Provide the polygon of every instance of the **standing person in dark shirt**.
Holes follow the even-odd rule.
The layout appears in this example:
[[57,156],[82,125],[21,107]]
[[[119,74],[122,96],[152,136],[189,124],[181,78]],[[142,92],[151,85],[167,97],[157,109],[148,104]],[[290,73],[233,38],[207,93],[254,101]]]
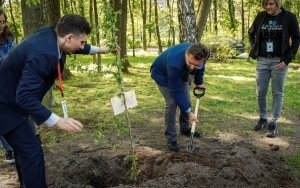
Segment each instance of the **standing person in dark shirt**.
[[[250,58],[257,59],[256,72],[256,88],[259,116],[260,117],[258,123],[254,128],[255,131],[261,131],[267,126],[268,130],[265,136],[273,138],[276,137],[277,122],[281,112],[283,104],[284,86],[286,76],[289,64],[296,55],[299,45],[299,29],[298,22],[296,18],[296,15],[281,7],[281,0],[262,0],[262,7],[266,10],[259,12],[248,32],[251,45]],[[268,123],[267,100],[267,94],[270,81],[271,81],[273,101],[272,102],[272,118]]]
[[[203,82],[203,77],[205,69],[205,63],[209,56],[209,51],[202,43],[183,43],[171,47],[158,56],[153,63],[151,67],[151,77],[156,83],[165,100],[166,105],[165,110],[165,135],[167,139],[168,150],[176,152],[180,150],[177,144],[176,121],[176,110],[178,105],[180,109],[179,121],[181,134],[189,136],[191,131],[190,124],[194,121],[198,121],[193,113],[191,109],[191,100],[189,90],[189,84],[188,82],[190,74],[194,74],[196,87],[204,89],[206,88]],[[195,137],[200,137],[200,133],[196,131],[194,134]]]

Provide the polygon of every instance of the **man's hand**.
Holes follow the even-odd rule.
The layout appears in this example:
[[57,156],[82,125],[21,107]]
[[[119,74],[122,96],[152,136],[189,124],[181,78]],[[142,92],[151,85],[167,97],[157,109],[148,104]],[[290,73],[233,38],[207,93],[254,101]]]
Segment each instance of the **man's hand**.
[[194,113],[191,112],[191,114],[190,112],[188,116],[189,120],[190,125],[191,124],[195,121],[197,122],[195,123],[199,122],[194,114]]
[[117,44],[116,46],[112,48],[113,47],[107,47],[109,46],[103,47],[99,47],[99,51],[97,52],[104,54],[112,53],[116,55],[118,55],[121,49]]
[[204,89],[205,91],[206,87],[203,83],[202,85],[196,85],[197,88]]
[[117,44],[115,49],[111,49],[110,52],[116,55],[119,55],[121,49]]
[[83,125],[78,121],[72,118],[60,118],[56,124],[56,126],[73,134],[79,133],[83,127]]

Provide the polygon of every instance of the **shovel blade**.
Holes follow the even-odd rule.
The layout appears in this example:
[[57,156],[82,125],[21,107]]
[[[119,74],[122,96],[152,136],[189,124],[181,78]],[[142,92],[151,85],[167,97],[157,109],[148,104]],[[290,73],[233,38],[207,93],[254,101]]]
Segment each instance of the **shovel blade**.
[[191,133],[189,140],[188,150],[191,152],[193,147],[194,133]]

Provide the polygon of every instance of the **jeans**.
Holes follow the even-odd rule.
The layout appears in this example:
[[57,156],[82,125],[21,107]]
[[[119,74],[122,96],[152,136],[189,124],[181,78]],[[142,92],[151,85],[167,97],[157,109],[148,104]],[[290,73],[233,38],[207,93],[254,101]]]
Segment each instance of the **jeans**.
[[276,67],[279,62],[280,64],[280,58],[273,58],[269,59],[261,57],[258,57],[257,61],[256,72],[256,89],[258,106],[259,114],[260,118],[268,119],[267,106],[267,94],[270,80],[271,80],[272,98],[272,116],[273,114],[272,122],[276,123],[281,113],[282,108],[283,104],[284,86],[286,76],[288,69],[288,65],[282,70],[277,70]]
[[7,153],[8,151],[12,151],[12,149],[3,136],[0,136],[0,144],[4,152]]
[[[173,98],[172,94],[171,96],[170,88],[162,86],[157,84],[158,87],[165,100],[165,137],[167,138],[168,142],[172,142],[177,141],[176,122],[176,113],[177,105]],[[189,129],[189,127],[188,114],[180,109],[179,123],[180,127],[180,131],[185,131],[185,130]],[[190,95],[188,82],[183,82],[182,84],[182,88],[184,96],[188,101],[190,106],[191,106],[191,100]]]

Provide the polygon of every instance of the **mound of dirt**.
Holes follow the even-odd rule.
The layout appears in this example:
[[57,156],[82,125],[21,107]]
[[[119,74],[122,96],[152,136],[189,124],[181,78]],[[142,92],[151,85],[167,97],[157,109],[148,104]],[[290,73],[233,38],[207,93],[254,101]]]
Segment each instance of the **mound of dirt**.
[[[267,151],[259,150],[244,142],[235,142],[237,143],[225,144],[218,143],[219,147],[207,148],[201,150],[196,154],[185,151],[174,153],[165,152],[147,147],[139,147],[135,149],[138,156],[138,167],[141,171],[136,182],[130,182],[130,162],[125,159],[129,152],[127,151],[105,151],[100,148],[89,148],[72,152],[72,154],[60,161],[60,166],[48,163],[48,171],[63,171],[64,173],[59,177],[53,172],[48,176],[49,182],[52,182],[53,187],[76,188],[92,188],[113,187],[118,188],[129,187],[160,188],[205,187],[215,188],[226,187],[283,187],[287,188],[292,187],[297,187],[296,183],[290,170],[284,167],[283,158],[274,156],[269,153],[274,151]],[[50,156],[51,152],[45,155]]]
[[[117,139],[120,143],[120,138],[114,137],[107,145],[96,143],[89,137],[85,137],[86,140],[64,139],[63,144],[59,144],[54,147],[44,147],[46,167],[46,173],[48,188],[104,188],[108,187],[121,188],[131,188],[135,187],[150,188],[180,188],[184,187],[191,188],[218,188],[222,187],[239,188],[270,188],[293,188],[300,187],[299,181],[286,166],[287,157],[282,154],[290,150],[281,144],[280,149],[270,142],[281,143],[273,139],[263,142],[265,147],[258,147],[253,144],[254,140],[249,140],[245,137],[237,138],[229,143],[225,138],[231,136],[227,134],[212,138],[206,137],[194,140],[195,146],[200,148],[199,153],[191,153],[187,151],[181,151],[177,153],[167,151],[164,140],[151,138],[142,134],[140,138],[147,138],[147,140],[143,140],[139,138],[140,142],[136,143],[135,152],[138,157],[137,167],[140,171],[135,182],[130,181],[131,167],[131,162],[126,159],[130,153],[129,149],[125,150],[118,149],[114,150],[109,145],[113,145]],[[15,169],[13,165],[8,165],[0,160],[0,188],[19,188]],[[179,136],[179,143],[187,143],[187,137]]]

